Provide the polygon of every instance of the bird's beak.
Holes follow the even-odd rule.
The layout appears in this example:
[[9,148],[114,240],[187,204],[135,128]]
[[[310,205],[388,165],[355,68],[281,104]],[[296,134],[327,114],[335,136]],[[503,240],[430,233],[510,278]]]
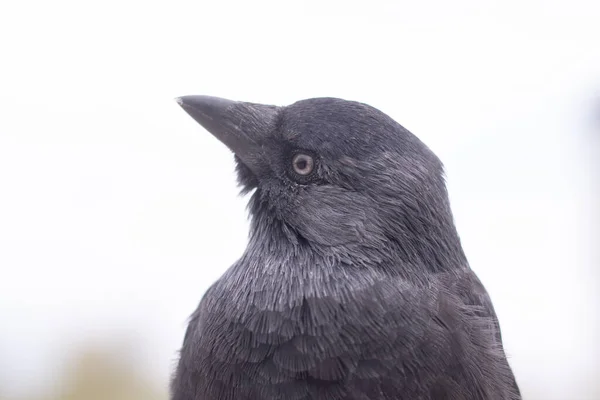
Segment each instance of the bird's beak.
[[261,148],[268,134],[274,130],[278,107],[267,105],[233,101],[216,97],[196,95],[180,97],[176,99],[179,105],[195,120],[236,154],[253,172],[257,173],[264,163]]

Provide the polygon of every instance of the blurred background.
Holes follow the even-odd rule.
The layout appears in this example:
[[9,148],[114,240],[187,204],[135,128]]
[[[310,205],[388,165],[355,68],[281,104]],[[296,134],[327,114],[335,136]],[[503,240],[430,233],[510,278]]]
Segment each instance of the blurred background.
[[188,319],[206,289],[243,253],[247,233],[246,199],[237,195],[232,155],[179,108],[172,98],[189,94],[206,94],[234,99],[283,105],[308,97],[331,96],[369,103],[392,116],[428,144],[444,160],[455,217],[470,263],[489,290],[499,314],[506,348],[526,400],[600,400],[600,274],[599,270],[600,110],[600,3],[591,1],[350,1],[272,1],[142,0],[67,1],[24,0],[0,3],[0,400],[167,399],[168,382]]

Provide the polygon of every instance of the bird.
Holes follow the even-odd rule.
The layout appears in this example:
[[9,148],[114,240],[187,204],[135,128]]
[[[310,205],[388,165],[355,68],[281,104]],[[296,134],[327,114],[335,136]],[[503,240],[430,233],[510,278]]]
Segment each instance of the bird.
[[241,255],[205,292],[189,321],[170,383],[171,400],[521,400],[520,391],[503,346],[500,325],[489,294],[469,264],[457,231],[449,200],[443,163],[427,145],[387,114],[365,103],[332,97],[309,98],[282,107],[202,95],[189,95],[175,99],[187,114],[232,151],[241,193],[247,194],[250,219],[247,247]]

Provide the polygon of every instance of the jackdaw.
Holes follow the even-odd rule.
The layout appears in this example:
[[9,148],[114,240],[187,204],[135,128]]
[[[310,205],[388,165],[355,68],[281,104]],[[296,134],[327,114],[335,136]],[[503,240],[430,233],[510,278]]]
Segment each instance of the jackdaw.
[[172,400],[424,400],[521,399],[521,395],[503,349],[499,324],[488,293],[470,268],[454,224],[441,161],[425,144],[386,114],[366,104],[333,98],[313,98],[284,107],[228,100],[209,96],[187,96],[176,99],[184,110],[235,154],[237,174],[243,192],[253,192],[247,206],[252,219],[246,252],[206,292],[189,323],[171,385]]

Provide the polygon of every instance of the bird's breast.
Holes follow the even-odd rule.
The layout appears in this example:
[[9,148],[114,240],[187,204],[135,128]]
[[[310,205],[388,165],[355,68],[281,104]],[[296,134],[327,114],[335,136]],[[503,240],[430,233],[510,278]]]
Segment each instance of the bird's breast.
[[337,279],[321,274],[312,274],[315,281],[309,282],[296,276],[286,282],[278,281],[282,277],[266,276],[254,282],[240,279],[238,284],[217,285],[208,293],[201,317],[203,321],[199,338],[201,348],[205,349],[206,365],[210,365],[208,373],[220,381],[231,379],[238,380],[241,386],[277,384],[294,381],[299,378],[331,382],[341,380],[350,375],[367,377],[379,369],[386,370],[386,363],[394,363],[393,351],[400,331],[395,321],[403,321],[395,317],[405,312],[398,297],[398,285],[383,279],[358,279],[351,274]]

